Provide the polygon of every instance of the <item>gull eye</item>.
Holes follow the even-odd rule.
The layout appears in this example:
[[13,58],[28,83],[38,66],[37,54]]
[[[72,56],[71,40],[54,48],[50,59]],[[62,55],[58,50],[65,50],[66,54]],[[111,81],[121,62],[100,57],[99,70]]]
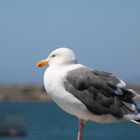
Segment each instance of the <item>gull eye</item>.
[[55,55],[52,55],[52,57],[55,57]]

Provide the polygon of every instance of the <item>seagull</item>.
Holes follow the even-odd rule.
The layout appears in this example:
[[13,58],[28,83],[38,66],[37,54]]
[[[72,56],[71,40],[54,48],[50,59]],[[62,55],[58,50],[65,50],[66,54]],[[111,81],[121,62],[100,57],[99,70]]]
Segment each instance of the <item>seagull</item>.
[[77,117],[79,120],[79,124],[78,135],[77,140],[82,140],[83,131],[86,121],[94,121],[98,123],[110,123],[124,121],[130,121],[137,124],[140,124],[140,95],[133,90],[127,88],[125,83],[120,79],[113,74],[112,73],[94,69],[89,68],[79,63],[78,62],[76,56],[73,51],[67,48],[58,48],[50,53],[46,59],[41,60],[36,64],[38,67],[42,67],[48,65],[48,67],[45,72],[44,77],[44,85],[47,93],[54,102],[62,109],[66,112]]

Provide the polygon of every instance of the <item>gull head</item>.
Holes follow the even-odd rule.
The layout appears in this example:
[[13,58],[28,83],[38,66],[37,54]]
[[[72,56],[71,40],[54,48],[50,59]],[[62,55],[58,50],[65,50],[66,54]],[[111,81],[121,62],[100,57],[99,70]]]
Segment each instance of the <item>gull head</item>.
[[73,51],[67,48],[59,48],[53,51],[48,55],[47,59],[40,60],[37,64],[38,67],[42,67],[47,65],[52,66],[61,65],[65,65],[76,64],[77,62],[76,56],[75,55]]

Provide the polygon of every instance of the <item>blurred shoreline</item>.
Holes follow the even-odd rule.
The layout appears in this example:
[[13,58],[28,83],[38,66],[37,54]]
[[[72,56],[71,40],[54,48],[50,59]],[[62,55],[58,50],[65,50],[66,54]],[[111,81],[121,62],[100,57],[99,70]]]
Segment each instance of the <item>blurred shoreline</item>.
[[[46,92],[43,85],[33,84],[18,84],[20,85],[14,84],[0,84],[0,101],[8,101],[13,102],[17,101],[18,102],[30,101],[47,102],[51,102],[51,100],[46,93]],[[136,91],[138,93],[140,93],[140,84],[135,85],[131,84],[132,85],[128,85],[127,87],[132,89]]]
[[33,101],[46,102],[50,102],[51,100],[46,93],[45,89],[44,89],[43,85],[31,84],[18,84],[20,85],[14,84],[0,84],[0,101],[11,101],[9,102],[14,101],[12,102],[17,101],[17,102],[28,101]]

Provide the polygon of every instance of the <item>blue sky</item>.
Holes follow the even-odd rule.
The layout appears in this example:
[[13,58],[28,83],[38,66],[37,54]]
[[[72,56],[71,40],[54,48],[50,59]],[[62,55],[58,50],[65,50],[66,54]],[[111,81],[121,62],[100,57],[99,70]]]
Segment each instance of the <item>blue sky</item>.
[[21,1],[17,0],[1,0],[0,3],[0,69],[0,83],[42,83],[43,75],[45,68],[39,69],[34,66],[39,59],[46,58],[49,52],[56,48],[63,47],[67,47],[73,50],[76,54],[79,60],[79,62],[90,67],[112,72],[123,79],[127,82],[140,82],[140,7],[140,1],[138,0],[99,0],[27,0]]

